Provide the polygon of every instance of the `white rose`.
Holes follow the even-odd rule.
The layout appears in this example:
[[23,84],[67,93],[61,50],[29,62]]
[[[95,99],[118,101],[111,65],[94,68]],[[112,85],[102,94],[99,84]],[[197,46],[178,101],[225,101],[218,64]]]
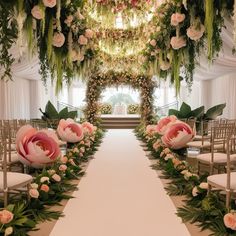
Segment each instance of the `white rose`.
[[41,177],[40,181],[41,183],[48,182],[49,182],[49,177]]
[[13,232],[13,227],[9,226],[11,227],[7,227],[5,230],[4,236],[7,236],[12,234]]
[[192,196],[195,197],[198,195],[198,190],[196,186],[192,189]]
[[34,183],[32,183],[31,186],[32,189],[38,189],[38,184]]
[[208,190],[209,186],[208,183],[204,182],[202,182],[199,186],[199,188],[203,189]]

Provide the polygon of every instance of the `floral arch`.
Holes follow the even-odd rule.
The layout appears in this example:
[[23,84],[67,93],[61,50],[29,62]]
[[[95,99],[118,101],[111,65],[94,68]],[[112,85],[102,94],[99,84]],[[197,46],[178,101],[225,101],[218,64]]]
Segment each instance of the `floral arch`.
[[85,112],[86,117],[88,121],[94,124],[97,124],[99,120],[99,113],[98,115],[99,107],[99,100],[101,96],[102,91],[107,87],[125,85],[127,85],[135,89],[139,89],[140,91],[141,105],[140,103],[141,117],[141,121],[146,124],[150,124],[154,117],[153,114],[153,95],[156,84],[154,80],[150,76],[138,75],[131,74],[127,72],[120,72],[108,71],[106,74],[97,73],[91,76],[88,81],[87,86],[86,98],[87,106]]

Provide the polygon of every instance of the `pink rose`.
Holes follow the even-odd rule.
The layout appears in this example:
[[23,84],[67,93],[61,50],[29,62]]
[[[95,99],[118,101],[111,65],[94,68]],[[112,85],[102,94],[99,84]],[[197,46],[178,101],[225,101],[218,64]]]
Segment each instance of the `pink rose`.
[[89,122],[83,122],[82,125],[84,133],[91,135],[94,133],[95,129],[95,127]]
[[161,135],[164,135],[166,131],[169,127],[169,126],[173,124],[177,121],[177,117],[172,115],[173,116],[170,116],[163,118],[160,120],[159,121],[156,127],[156,131]]
[[90,29],[86,29],[85,33],[85,37],[89,39],[93,38],[94,32]]
[[180,149],[186,146],[186,142],[187,143],[192,140],[194,136],[194,132],[193,131],[189,125],[183,122],[178,122],[176,123],[171,125],[166,131],[163,137],[162,136],[162,141],[164,144],[166,146],[173,149]]
[[71,143],[76,143],[83,139],[84,135],[83,133],[83,129],[81,125],[77,123],[73,120],[69,118],[70,119],[64,120],[65,119],[60,120],[57,130],[59,137],[64,141]]
[[57,174],[53,174],[52,177],[53,180],[57,182],[60,182],[61,181],[61,177]]
[[153,39],[149,42],[151,46],[155,47],[157,44],[156,40],[154,39]]
[[156,132],[156,125],[147,125],[146,130],[146,134],[149,135],[154,135]]
[[32,16],[36,19],[40,20],[43,19],[44,14],[42,10],[39,6],[40,5],[36,5],[32,8],[31,12]]
[[224,221],[225,226],[228,228],[233,229],[231,230],[236,230],[236,213],[234,213],[230,212],[232,213],[227,213],[224,217],[223,219]]
[[64,45],[65,41],[65,37],[63,33],[57,32],[55,33],[54,33],[52,41],[52,45],[56,47],[62,47]]
[[193,26],[190,26],[187,30],[187,36],[192,40],[196,41],[200,39],[203,35],[205,31],[205,29],[204,25],[201,24],[200,27],[200,29],[197,28]]
[[171,24],[172,26],[176,26],[180,23],[184,21],[185,17],[185,15],[183,14],[178,13],[174,13],[173,15],[172,13],[171,20]]
[[64,156],[60,158],[60,161],[64,164],[66,164],[68,162],[68,158],[65,156]]
[[88,41],[88,40],[84,35],[80,35],[78,41],[79,44],[82,45],[87,45]]
[[153,148],[156,152],[158,149],[161,145],[161,140],[159,139],[154,143],[153,144]]
[[67,170],[67,166],[63,164],[59,166],[59,170],[64,172],[65,171]]
[[182,36],[180,37],[173,37],[172,36],[171,41],[170,43],[173,49],[177,50],[181,48],[186,46],[186,41],[184,37]]
[[84,20],[85,18],[80,12],[80,10],[78,9],[75,15],[79,20]]
[[46,192],[46,193],[49,192],[49,186],[45,184],[42,184],[40,188],[40,190]]
[[1,211],[0,212],[0,220],[1,224],[6,224],[10,223],[13,219],[14,218],[14,214],[11,212],[7,210],[3,210]]
[[38,131],[31,126],[30,125],[26,125],[21,127],[17,133],[16,138],[16,149],[18,153],[19,158],[22,163],[33,167],[36,168],[42,168],[51,164],[56,161],[59,156],[61,155],[61,152],[56,140],[51,136],[50,136],[44,132]]
[[56,2],[58,1],[54,0],[43,0],[43,4],[47,7],[52,8],[56,6]]
[[39,193],[37,189],[30,189],[29,192],[30,197],[32,198],[36,198],[36,200],[39,196]]
[[66,20],[63,22],[69,27],[70,27],[73,20],[73,16],[72,15],[68,15],[70,16],[67,16]]
[[170,63],[166,61],[164,61],[160,63],[160,69],[164,71],[168,70],[170,67]]
[[69,163],[74,166],[76,166],[76,165],[73,159],[69,159]]

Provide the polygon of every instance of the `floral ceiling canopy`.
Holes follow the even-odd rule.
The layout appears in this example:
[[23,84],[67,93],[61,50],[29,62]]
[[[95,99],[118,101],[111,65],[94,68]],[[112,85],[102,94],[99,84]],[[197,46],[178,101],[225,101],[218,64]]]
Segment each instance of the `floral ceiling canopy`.
[[164,1],[156,0],[62,0],[9,0],[5,2],[0,0],[0,11],[1,15],[0,24],[0,47],[2,52],[0,56],[0,66],[6,70],[2,75],[3,79],[11,78],[11,66],[14,61],[9,49],[16,44],[21,50],[27,41],[29,54],[38,54],[40,62],[40,73],[44,81],[48,78],[56,79],[58,92],[61,88],[63,81],[70,83],[74,77],[88,78],[94,71],[105,74],[109,71],[121,72],[125,71],[135,74],[144,74],[148,76],[156,75],[160,78],[170,77],[178,92],[180,85],[180,81],[184,79],[187,83],[191,84],[195,67],[199,60],[200,55],[205,55],[211,63],[218,54],[222,46],[221,30],[224,26],[224,19],[233,17],[234,1],[230,0],[168,0]]

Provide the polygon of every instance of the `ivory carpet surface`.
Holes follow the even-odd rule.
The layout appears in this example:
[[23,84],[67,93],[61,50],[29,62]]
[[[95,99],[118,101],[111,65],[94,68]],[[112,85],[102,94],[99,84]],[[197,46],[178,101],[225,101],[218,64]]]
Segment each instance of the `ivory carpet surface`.
[[53,236],[65,236],[67,235],[76,236],[174,236],[172,235],[185,236],[190,235],[185,225],[181,223],[181,219],[175,215],[176,209],[171,200],[166,194],[162,184],[155,171],[150,168],[150,163],[131,130],[109,130],[99,150],[95,155],[95,159],[90,164],[87,170],[87,174],[82,179],[79,185],[79,190],[72,195],[76,198],[69,200],[64,210],[65,217],[58,220],[50,235]]

